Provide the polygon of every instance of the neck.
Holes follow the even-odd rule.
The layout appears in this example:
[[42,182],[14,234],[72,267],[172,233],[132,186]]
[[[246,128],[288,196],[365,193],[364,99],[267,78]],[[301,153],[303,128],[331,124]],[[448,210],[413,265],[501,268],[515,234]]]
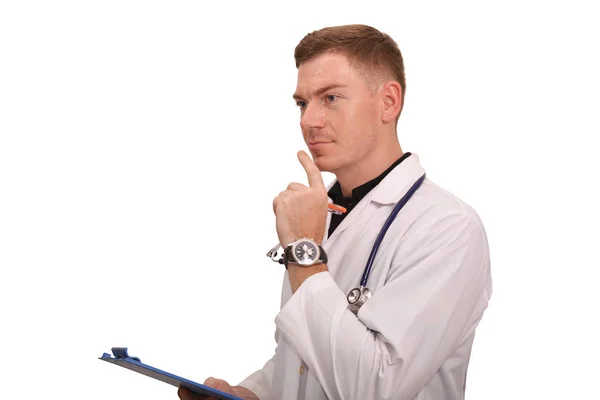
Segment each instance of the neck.
[[404,154],[399,143],[395,141],[392,143],[388,143],[384,146],[379,146],[379,151],[375,151],[367,157],[354,164],[346,167],[340,171],[336,171],[336,177],[340,184],[343,196],[348,197],[352,197],[352,190],[359,186],[376,178],[381,174]]

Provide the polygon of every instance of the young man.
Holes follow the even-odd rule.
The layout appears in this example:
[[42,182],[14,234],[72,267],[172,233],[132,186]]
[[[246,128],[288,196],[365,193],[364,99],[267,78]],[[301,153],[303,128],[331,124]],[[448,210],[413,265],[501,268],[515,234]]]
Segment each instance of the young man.
[[[369,26],[352,25],[326,28],[307,35],[294,50],[299,79],[294,97],[301,111],[301,131],[313,158],[300,151],[298,157],[307,174],[309,186],[293,182],[274,199],[273,205],[280,244],[285,250],[286,272],[283,287],[281,310],[276,317],[277,350],[273,358],[237,386],[232,387],[225,381],[209,378],[205,384],[246,399],[425,399],[446,400],[463,399],[469,358],[476,328],[487,306],[491,293],[490,261],[486,234],[478,215],[470,206],[427,179],[417,155],[402,151],[395,128],[404,103],[405,85],[403,60],[396,43],[388,36]],[[328,214],[328,201],[344,206],[349,211],[342,216]],[[325,187],[320,171],[330,171],[337,177],[334,184]],[[362,281],[368,260],[372,261],[367,282]],[[387,220],[399,202],[401,207],[391,222]],[[181,399],[191,398],[186,390],[179,390]],[[379,237],[384,225],[388,229]]]

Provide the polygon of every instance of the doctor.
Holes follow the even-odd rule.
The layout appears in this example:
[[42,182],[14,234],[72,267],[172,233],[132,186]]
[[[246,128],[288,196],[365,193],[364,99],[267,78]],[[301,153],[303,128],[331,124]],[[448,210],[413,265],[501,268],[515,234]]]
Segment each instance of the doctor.
[[[453,400],[464,399],[468,364],[476,328],[487,306],[492,291],[488,245],[484,228],[476,212],[467,204],[426,178],[417,154],[403,151],[397,138],[396,125],[404,104],[405,84],[403,60],[396,43],[388,36],[369,26],[352,25],[326,28],[307,35],[296,47],[295,56],[298,73],[297,88],[293,96],[300,110],[301,131],[312,156],[300,151],[297,158],[307,173],[308,185],[292,182],[273,201],[277,232],[284,254],[286,272],[283,284],[281,309],[275,319],[277,348],[274,356],[236,387],[223,380],[210,378],[204,383],[245,399],[311,399],[404,399]],[[347,214],[333,215],[327,212],[328,201],[347,207]],[[335,173],[336,181],[326,187],[320,171]],[[351,291],[356,288],[369,289],[358,304]],[[179,389],[180,399],[192,399],[188,391]],[[390,224],[389,217],[399,203],[403,204]],[[387,220],[387,231],[380,235]]]

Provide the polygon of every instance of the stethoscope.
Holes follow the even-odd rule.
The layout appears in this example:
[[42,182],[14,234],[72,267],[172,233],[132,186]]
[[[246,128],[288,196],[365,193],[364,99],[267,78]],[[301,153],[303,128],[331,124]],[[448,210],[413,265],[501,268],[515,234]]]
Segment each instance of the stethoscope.
[[399,212],[413,195],[425,179],[425,174],[423,174],[411,187],[395,206],[379,233],[375,241],[366,265],[360,282],[360,286],[353,289],[347,294],[347,300],[349,304],[348,308],[356,315],[360,309],[372,295],[371,291],[367,287],[367,282],[372,269],[375,256],[389,227]]
[[[347,296],[347,300],[349,304],[348,308],[356,315],[360,309],[373,294],[367,287],[367,282],[373,266],[374,259],[386,233],[393,221],[399,212],[422,184],[427,174],[423,174],[409,189],[396,205],[385,222],[376,239],[367,262],[360,282],[360,286],[352,289]],[[277,245],[266,254],[274,261],[279,261],[275,259],[279,245]]]

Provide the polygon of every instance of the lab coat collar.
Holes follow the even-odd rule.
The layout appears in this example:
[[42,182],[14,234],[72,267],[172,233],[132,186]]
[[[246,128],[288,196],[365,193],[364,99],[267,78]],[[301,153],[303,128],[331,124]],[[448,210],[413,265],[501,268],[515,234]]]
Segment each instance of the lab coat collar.
[[[356,205],[354,209],[340,224],[336,229],[331,237],[334,238],[350,226],[368,216],[373,210],[367,213],[364,212],[370,203],[375,203],[379,205],[388,205],[397,203],[419,177],[426,172],[421,165],[417,154],[413,153],[397,166],[374,188]],[[328,213],[328,217],[326,223],[326,239],[330,239],[327,235],[331,221],[331,214]],[[336,183],[337,179],[326,186],[327,192]],[[333,200],[329,197],[329,204]]]
[[[383,205],[397,203],[403,195],[407,192],[410,187],[425,171],[420,163],[419,156],[412,152],[411,155],[404,160],[398,165],[375,187],[374,187],[366,197],[369,201],[373,201]],[[327,193],[337,182],[336,178],[326,186]],[[329,203],[334,202],[329,197]]]
[[413,154],[392,170],[372,191],[372,195],[370,196],[370,201],[383,205],[394,204],[398,202],[415,182],[425,173],[425,169],[421,166],[418,154]]

